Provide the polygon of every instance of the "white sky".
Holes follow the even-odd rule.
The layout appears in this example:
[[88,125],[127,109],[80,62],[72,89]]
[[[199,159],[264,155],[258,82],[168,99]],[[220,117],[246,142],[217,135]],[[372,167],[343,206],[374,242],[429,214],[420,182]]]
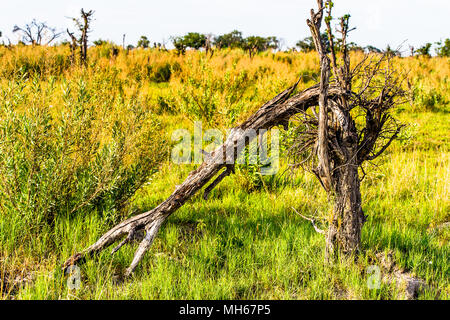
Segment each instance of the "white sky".
[[[105,39],[122,44],[122,35],[126,33],[126,44],[135,44],[141,35],[147,35],[151,42],[162,42],[164,38],[169,46],[169,36],[181,35],[190,32],[221,34],[237,29],[243,32],[244,36],[253,35],[269,36],[273,35],[284,39],[287,46],[294,46],[297,41],[310,35],[305,21],[309,16],[309,9],[316,6],[316,0],[135,0],[0,0],[0,29],[4,36],[1,40],[5,40],[5,36],[9,37],[13,42],[17,42],[17,35],[12,33],[14,24],[23,25],[35,18],[39,21],[45,21],[50,25],[62,30],[68,27],[74,28],[68,17],[78,16],[80,8],[95,10],[95,19],[90,40]],[[350,40],[364,46],[370,44],[383,49],[389,44],[394,48],[405,42],[403,50],[408,51],[408,45],[420,46],[427,42],[434,42],[450,37],[450,0],[335,0],[334,16],[340,16],[348,12],[352,15],[351,24],[357,28],[351,35]]]

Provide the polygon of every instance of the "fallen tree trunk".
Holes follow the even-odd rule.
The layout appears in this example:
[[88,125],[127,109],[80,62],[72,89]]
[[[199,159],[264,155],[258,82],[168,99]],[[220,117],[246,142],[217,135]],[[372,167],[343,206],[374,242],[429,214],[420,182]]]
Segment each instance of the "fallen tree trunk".
[[[74,255],[63,264],[64,269],[71,265],[82,262],[86,257],[103,250],[115,242],[126,236],[124,240],[111,252],[114,253],[133,238],[137,231],[145,230],[146,234],[135,253],[134,259],[127,270],[125,275],[130,275],[139,263],[145,253],[151,245],[159,229],[165,220],[210,181],[221,169],[226,168],[224,172],[205,190],[205,198],[218,183],[233,170],[232,166],[239,155],[235,150],[241,150],[248,142],[248,130],[266,130],[279,125],[285,125],[292,115],[305,111],[311,106],[317,106],[320,92],[319,86],[314,86],[293,96],[293,92],[297,86],[298,81],[295,85],[281,93],[265,104],[247,120],[239,126],[232,129],[225,143],[210,154],[204,162],[195,170],[191,172],[183,183],[163,202],[152,210],[133,217],[119,224],[107,232],[95,243],[81,252]],[[334,96],[342,92],[337,87],[330,87],[327,95]]]

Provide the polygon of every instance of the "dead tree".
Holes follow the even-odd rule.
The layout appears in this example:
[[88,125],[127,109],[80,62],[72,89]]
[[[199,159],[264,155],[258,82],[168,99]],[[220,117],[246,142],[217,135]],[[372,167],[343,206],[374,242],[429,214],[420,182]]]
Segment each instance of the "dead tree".
[[[191,172],[183,183],[163,202],[152,210],[130,218],[108,231],[95,243],[81,252],[75,254],[64,263],[64,268],[83,261],[86,257],[102,251],[117,241],[122,240],[111,252],[115,253],[140,231],[145,231],[146,235],[135,252],[134,258],[126,272],[127,276],[132,273],[151,245],[157,233],[164,221],[187,201],[216,177],[205,189],[204,199],[207,199],[211,190],[233,171],[238,154],[249,142],[249,130],[267,130],[275,126],[286,125],[293,116],[302,115],[301,125],[297,128],[298,137],[291,151],[295,160],[301,160],[301,166],[309,163],[311,168],[334,203],[334,211],[326,234],[327,252],[330,253],[338,248],[347,253],[353,253],[359,249],[361,229],[365,219],[361,206],[360,179],[358,170],[364,161],[373,160],[385,151],[398,134],[400,129],[388,112],[396,105],[401,90],[399,86],[400,81],[395,75],[386,56],[377,56],[367,57],[354,68],[350,68],[349,52],[346,48],[346,39],[348,32],[348,16],[341,19],[342,44],[340,54],[342,62],[338,64],[336,49],[333,42],[331,53],[327,54],[320,36],[320,29],[325,8],[322,1],[318,0],[319,8],[318,14],[312,11],[311,18],[308,22],[320,57],[321,65],[321,83],[294,95],[297,84],[281,93],[265,104],[242,124],[232,130],[225,143],[207,156],[205,161],[195,170]],[[330,39],[333,40],[330,23],[331,19],[331,5],[328,4],[329,12],[326,20]],[[364,117],[366,125],[358,126],[354,120],[358,116]],[[353,81],[357,82],[358,86],[353,86]]]
[[208,34],[206,35],[205,48],[207,58],[209,55],[210,57],[211,58],[212,58],[214,54],[214,49],[212,43],[213,45],[213,34]]
[[87,59],[88,37],[88,33],[90,32],[91,24],[93,17],[94,11],[92,10],[86,12],[84,9],[81,9],[81,18],[72,18],[72,19],[80,32],[80,36],[77,40],[72,33],[67,30],[67,32],[70,36],[72,40],[72,45],[74,42],[75,38],[80,49],[80,63],[84,65],[87,63]]
[[70,36],[71,40],[70,47],[71,51],[71,55],[70,57],[71,63],[75,63],[76,59],[76,50],[78,46],[78,41],[74,34],[69,31],[69,29],[67,29],[67,34]]
[[48,45],[60,36],[63,32],[57,32],[56,28],[49,27],[45,22],[37,22],[34,18],[31,23],[27,24],[23,27],[18,27],[20,26],[15,25],[12,32],[17,33],[15,32],[21,33],[22,37],[21,42],[28,43],[32,45],[41,45],[43,44]]
[[[347,38],[349,31],[349,15],[340,18],[338,27],[340,47],[336,46],[331,24],[332,20],[331,14],[333,3],[328,0],[324,6],[322,0],[318,0],[318,12],[311,11],[311,19],[307,20],[320,60],[321,73],[319,99],[319,111],[305,116],[304,120],[298,129],[297,141],[291,152],[295,163],[310,169],[316,176],[327,193],[334,206],[330,217],[328,217],[329,225],[326,234],[326,256],[330,257],[332,253],[338,251],[347,254],[355,253],[360,249],[361,231],[366,218],[362,210],[361,199],[359,170],[364,162],[373,160],[383,153],[398,135],[402,126],[389,113],[401,100],[404,95],[401,85],[402,79],[393,69],[390,54],[366,56],[355,68],[351,70]],[[330,53],[326,54],[324,41],[319,34],[324,14],[330,49]],[[340,89],[341,94],[331,97],[328,93],[330,83]],[[355,82],[358,86],[354,87]]]

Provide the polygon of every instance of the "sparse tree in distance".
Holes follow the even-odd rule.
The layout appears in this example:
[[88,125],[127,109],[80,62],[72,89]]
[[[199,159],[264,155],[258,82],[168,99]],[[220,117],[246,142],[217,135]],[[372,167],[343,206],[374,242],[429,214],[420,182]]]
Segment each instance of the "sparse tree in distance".
[[396,50],[392,49],[390,45],[388,45],[384,52],[387,56],[394,57],[394,56],[401,57],[401,53],[398,49]]
[[145,49],[149,47],[150,45],[150,40],[147,38],[148,37],[143,35],[143,37],[142,35],[138,41],[137,46],[139,48],[143,48]]
[[350,42],[348,45],[348,49],[351,51],[360,51],[364,52],[365,51],[363,47],[360,46],[354,42]]
[[195,32],[190,32],[184,36],[183,39],[184,45],[188,48],[196,49],[197,50],[206,46],[206,35]]
[[100,39],[93,41],[93,44],[96,46],[101,46],[107,43],[107,41],[105,40]]
[[179,55],[181,54],[185,54],[186,49],[190,48],[193,49],[197,50],[201,48],[205,48],[206,50],[207,42],[207,37],[206,35],[195,32],[191,32],[183,36],[176,37],[172,37],[172,42]]
[[450,57],[450,39],[448,38],[443,42],[438,42],[436,43],[438,47],[436,48],[436,52],[439,57]]
[[367,45],[369,46],[364,47],[364,50],[368,53],[382,53],[382,50],[378,49],[378,48],[371,45]]
[[245,39],[243,47],[249,53],[249,57],[251,58],[257,53],[265,50],[266,48],[266,39],[262,37],[258,36],[250,36]]
[[280,49],[281,49],[280,44],[281,46],[281,40],[274,36],[271,36],[266,38],[266,50],[271,49],[275,50]]
[[230,33],[218,36],[214,39],[214,40],[216,47],[220,49],[225,48],[240,48],[243,46],[244,40],[242,36],[242,32],[238,31],[239,30],[235,30],[231,32]]
[[178,55],[184,55],[186,51],[186,46],[184,42],[182,37],[172,37],[171,39],[174,46],[176,50]]
[[250,36],[246,38],[245,38],[243,42],[242,48],[247,51],[248,51],[250,58],[254,57],[255,54],[259,52],[265,51],[269,49],[277,49],[278,47],[279,42],[277,38],[275,37],[270,37],[266,38],[258,36]]
[[73,44],[75,39],[80,48],[80,63],[85,64],[87,63],[87,58],[88,38],[88,34],[90,31],[94,12],[93,10],[85,11],[82,7],[80,14],[80,18],[71,18],[80,32],[80,37],[77,39],[71,31],[67,30],[67,32],[72,40]]
[[63,32],[57,32],[56,28],[50,27],[44,22],[39,22],[34,19],[29,23],[22,27],[15,25],[13,29],[13,33],[21,33],[21,41],[26,44],[37,45],[48,45],[60,36]]
[[431,56],[430,52],[432,44],[433,43],[427,43],[415,51],[418,55],[429,57]]

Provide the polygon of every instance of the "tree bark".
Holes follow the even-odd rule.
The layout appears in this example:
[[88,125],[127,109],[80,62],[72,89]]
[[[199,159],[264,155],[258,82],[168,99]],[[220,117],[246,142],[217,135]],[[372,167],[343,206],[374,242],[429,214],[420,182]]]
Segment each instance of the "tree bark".
[[[358,174],[358,134],[353,120],[349,112],[347,96],[341,95],[338,102],[328,98],[327,93],[331,77],[330,62],[326,48],[321,37],[320,29],[323,16],[324,7],[323,0],[318,0],[318,12],[311,11],[311,19],[307,20],[320,60],[321,74],[320,85],[317,150],[318,166],[314,171],[328,195],[334,202],[334,208],[329,221],[329,226],[326,238],[326,260],[335,252],[339,251],[345,254],[351,254],[358,251],[360,246],[361,232],[364,221],[364,216],[361,206],[360,181]],[[343,92],[349,92],[351,88],[351,82],[348,53],[346,47],[347,21],[343,17],[341,24],[343,35],[342,41],[343,51],[343,65],[338,73],[334,45],[330,23],[332,3],[327,0],[328,16],[326,21],[331,48],[333,67],[337,81]],[[327,115],[331,111],[330,117]]]
[[361,238],[361,232],[365,219],[361,204],[360,182],[358,174],[358,165],[354,164],[348,164],[336,170],[334,174],[335,178],[334,207],[326,239],[326,257],[329,258],[337,251],[350,255],[359,251]]

